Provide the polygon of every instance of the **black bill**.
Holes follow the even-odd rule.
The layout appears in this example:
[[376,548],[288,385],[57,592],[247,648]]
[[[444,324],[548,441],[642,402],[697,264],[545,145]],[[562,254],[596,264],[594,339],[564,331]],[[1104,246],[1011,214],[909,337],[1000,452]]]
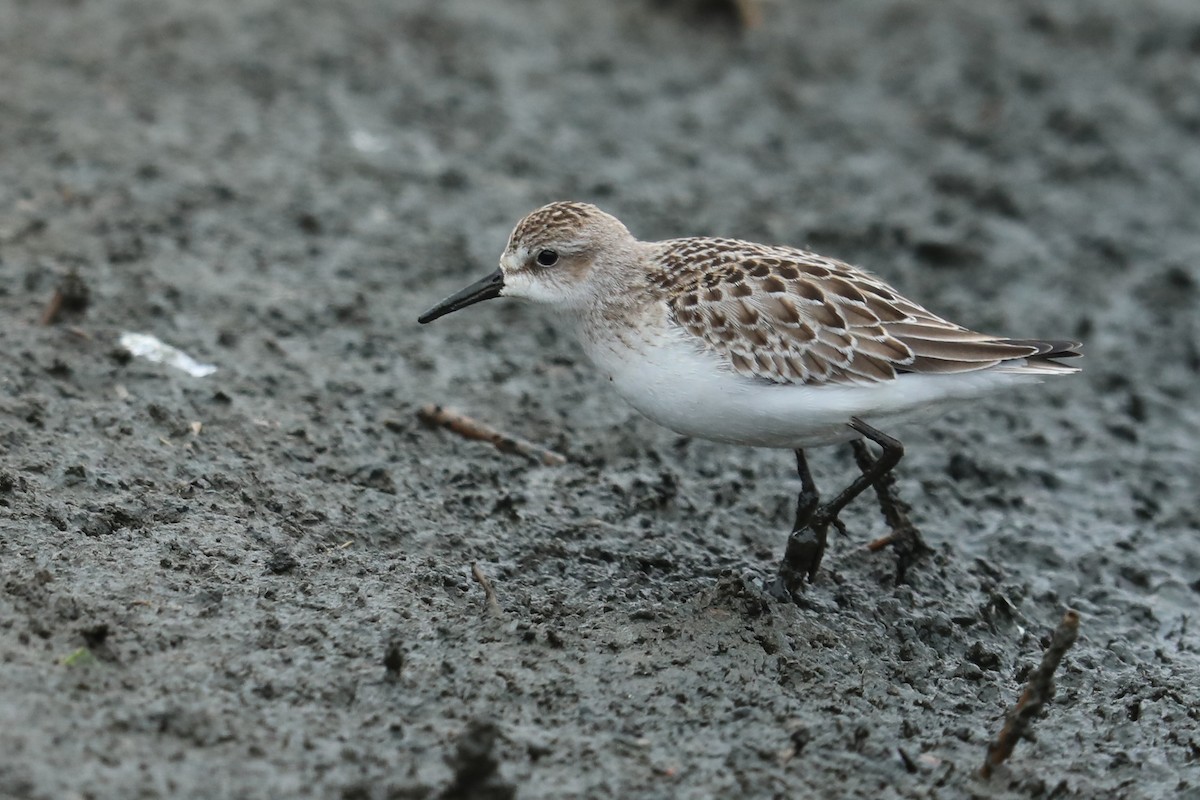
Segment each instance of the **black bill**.
[[484,278],[455,293],[421,315],[418,319],[418,323],[425,324],[445,315],[482,301],[500,296],[504,286],[504,280],[502,271],[498,269]]

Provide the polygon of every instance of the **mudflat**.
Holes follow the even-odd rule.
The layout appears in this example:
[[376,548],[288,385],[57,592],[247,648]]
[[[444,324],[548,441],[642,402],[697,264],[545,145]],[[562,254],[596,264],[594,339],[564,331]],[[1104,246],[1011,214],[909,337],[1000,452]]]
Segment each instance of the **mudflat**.
[[[1184,2],[761,2],[762,25],[748,31],[723,3],[130,1],[0,4],[0,797],[299,797],[1175,797],[1200,793],[1200,502],[1200,5]],[[686,440],[637,417],[612,394],[543,310],[498,299],[422,328],[415,316],[445,295],[492,270],[516,219],[555,198],[591,201],[620,216],[641,239],[714,234],[809,247],[871,270],[933,310],[981,331],[1085,341],[1084,373],[963,408],[932,427],[895,430],[908,447],[899,484],[933,552],[896,584],[894,556],[864,550],[885,529],[869,497],[854,504],[800,607],[766,600],[756,588],[781,553],[797,489],[791,454]],[[1080,611],[1080,638],[1057,671],[1057,696],[1011,759],[986,782],[977,776],[986,751],[1066,608]],[[548,466],[421,423],[419,409],[437,403],[568,456]],[[129,355],[123,332],[151,335],[217,370],[205,377]],[[832,493],[855,472],[847,447],[810,454],[820,488]],[[73,299],[40,324],[56,288]]]

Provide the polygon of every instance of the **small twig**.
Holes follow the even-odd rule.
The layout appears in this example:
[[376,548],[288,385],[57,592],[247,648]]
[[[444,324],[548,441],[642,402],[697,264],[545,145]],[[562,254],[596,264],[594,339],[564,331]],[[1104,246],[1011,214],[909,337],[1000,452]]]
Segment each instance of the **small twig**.
[[485,594],[485,601],[489,612],[493,617],[498,617],[502,616],[502,611],[495,592],[490,581],[478,565],[474,560],[471,564],[471,572],[473,577],[481,586]]
[[53,324],[58,317],[63,305],[64,298],[61,290],[56,288],[44,309],[40,319],[40,325],[45,326]]
[[565,456],[518,437],[501,432],[458,411],[433,404],[428,404],[419,409],[418,416],[424,422],[446,428],[466,438],[490,442],[501,452],[518,454],[548,466],[557,466],[565,464],[567,460]]
[[1080,620],[1077,611],[1068,610],[1057,627],[1039,665],[1030,676],[1028,683],[1017,704],[1007,713],[1004,726],[994,741],[989,743],[985,760],[980,772],[983,778],[989,778],[995,768],[1009,757],[1019,740],[1028,736],[1033,722],[1053,696],[1055,691],[1053,676],[1066,653],[1077,640]]
[[883,549],[893,543],[895,539],[895,535],[891,532],[872,541],[866,545],[868,551],[873,553]]

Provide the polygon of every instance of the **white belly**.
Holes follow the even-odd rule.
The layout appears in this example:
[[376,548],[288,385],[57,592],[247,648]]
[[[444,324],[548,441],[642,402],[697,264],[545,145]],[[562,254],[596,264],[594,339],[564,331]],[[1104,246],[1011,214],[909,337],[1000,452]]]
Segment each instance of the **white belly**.
[[808,386],[772,384],[737,375],[720,358],[680,333],[665,330],[632,346],[615,340],[596,341],[581,337],[586,351],[620,395],[638,411],[655,422],[684,435],[749,446],[795,449],[838,443],[859,437],[848,425],[853,416],[886,430],[889,424],[937,414],[960,401],[984,395],[1006,386],[1038,381],[1036,377],[1001,371],[982,371],[957,375],[905,374],[888,383],[851,386]]

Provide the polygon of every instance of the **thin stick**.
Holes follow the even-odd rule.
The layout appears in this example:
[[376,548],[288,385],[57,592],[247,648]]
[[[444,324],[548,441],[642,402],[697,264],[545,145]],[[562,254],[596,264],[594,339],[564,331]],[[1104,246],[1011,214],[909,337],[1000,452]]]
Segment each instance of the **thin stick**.
[[1030,676],[1028,683],[1017,704],[1007,713],[1004,726],[994,741],[988,745],[985,761],[980,772],[983,778],[989,778],[995,768],[1009,757],[1020,739],[1027,736],[1034,720],[1053,697],[1055,690],[1053,676],[1066,653],[1077,640],[1080,620],[1077,611],[1068,610],[1057,627],[1039,665]]
[[491,442],[501,452],[518,454],[547,466],[559,466],[568,462],[565,456],[518,437],[501,432],[456,410],[429,403],[418,410],[418,417],[426,423],[443,427],[468,439]]
[[867,544],[866,547],[868,551],[874,553],[892,544],[896,538],[893,533],[889,533],[874,540]]
[[63,304],[64,299],[62,291],[56,288],[52,296],[44,309],[40,319],[40,325],[45,326],[53,324],[60,314]]
[[485,601],[489,612],[492,616],[497,617],[502,616],[502,610],[500,606],[495,592],[490,581],[479,566],[477,562],[471,562],[471,572],[473,577],[481,586],[485,594]]

